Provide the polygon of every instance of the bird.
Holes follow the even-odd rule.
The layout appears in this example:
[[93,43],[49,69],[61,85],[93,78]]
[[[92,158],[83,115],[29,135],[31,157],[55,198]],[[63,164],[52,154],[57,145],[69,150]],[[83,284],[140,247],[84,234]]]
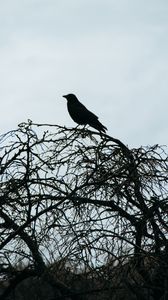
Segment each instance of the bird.
[[73,121],[80,125],[87,125],[87,124],[94,128],[100,132],[106,132],[107,128],[99,121],[97,116],[86,108],[78,99],[74,94],[66,94],[68,95],[63,95],[64,98],[66,98],[68,111]]

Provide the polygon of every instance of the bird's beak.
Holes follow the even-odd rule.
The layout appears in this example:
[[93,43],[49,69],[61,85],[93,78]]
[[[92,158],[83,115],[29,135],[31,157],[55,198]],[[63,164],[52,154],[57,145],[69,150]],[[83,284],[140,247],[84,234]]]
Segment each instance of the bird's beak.
[[66,97],[68,96],[64,95],[61,97],[68,98]]

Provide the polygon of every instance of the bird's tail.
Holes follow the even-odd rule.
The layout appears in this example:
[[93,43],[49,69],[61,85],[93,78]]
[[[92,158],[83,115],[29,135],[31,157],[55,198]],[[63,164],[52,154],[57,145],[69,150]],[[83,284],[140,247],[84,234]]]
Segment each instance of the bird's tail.
[[93,122],[89,124],[91,126],[101,132],[104,132],[105,133],[107,129],[103,124],[98,121],[100,120],[96,120],[96,122]]

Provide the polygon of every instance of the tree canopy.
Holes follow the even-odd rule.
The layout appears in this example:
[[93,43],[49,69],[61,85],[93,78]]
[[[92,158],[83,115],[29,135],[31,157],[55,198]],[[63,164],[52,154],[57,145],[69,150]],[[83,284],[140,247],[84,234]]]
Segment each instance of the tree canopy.
[[[95,278],[101,277],[108,282],[109,289],[114,288],[110,285],[112,273],[115,268],[115,275],[120,267],[129,266],[131,271],[136,269],[136,278],[140,285],[148,286],[153,292],[152,299],[161,299],[164,293],[168,293],[168,220],[167,216],[168,208],[168,156],[166,147],[157,145],[130,149],[119,140],[106,134],[79,128],[79,127],[71,129],[55,125],[43,124],[35,124],[31,121],[20,124],[18,128],[0,136],[0,177],[0,267],[1,281],[8,280],[8,286],[3,290],[2,297],[6,297],[23,279],[32,276],[42,277],[54,287],[57,292],[59,299],[81,299],[78,290],[78,298],[73,288],[64,280],[50,272],[49,266],[53,266],[55,262],[64,262],[64,267],[75,274],[92,274]],[[161,277],[157,287],[155,283],[159,273]],[[129,287],[135,284],[127,280]],[[120,284],[116,279],[115,283],[119,288]],[[152,266],[154,276],[150,276]],[[156,289],[153,293],[154,284]]]

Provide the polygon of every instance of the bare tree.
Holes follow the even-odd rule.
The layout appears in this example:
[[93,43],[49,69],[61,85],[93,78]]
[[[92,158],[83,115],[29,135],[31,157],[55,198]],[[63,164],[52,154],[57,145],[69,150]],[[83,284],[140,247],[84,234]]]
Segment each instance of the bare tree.
[[[1,281],[8,280],[8,285],[1,294],[1,299],[7,297],[16,286],[20,282],[26,278],[38,276],[53,286],[56,299],[80,299],[82,293],[76,291],[65,277],[61,277],[60,272],[52,272],[48,266],[53,266],[55,262],[63,262],[68,270],[76,274],[86,274],[95,278],[103,278],[104,288],[108,282],[108,289],[113,291],[115,278],[116,288],[120,288],[122,280],[137,298],[140,293],[139,287],[147,287],[151,290],[149,298],[143,294],[144,299],[167,299],[168,289],[168,221],[167,215],[168,209],[168,157],[166,153],[166,148],[158,145],[130,149],[119,140],[104,134],[78,128],[70,129],[56,125],[34,124],[30,121],[19,125],[19,129],[8,132],[0,137],[0,158],[1,162],[0,173],[1,178],[0,187],[0,267]],[[132,271],[132,282],[128,279]]]

